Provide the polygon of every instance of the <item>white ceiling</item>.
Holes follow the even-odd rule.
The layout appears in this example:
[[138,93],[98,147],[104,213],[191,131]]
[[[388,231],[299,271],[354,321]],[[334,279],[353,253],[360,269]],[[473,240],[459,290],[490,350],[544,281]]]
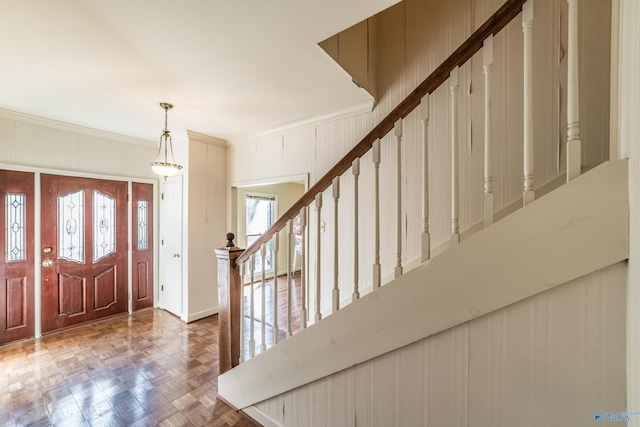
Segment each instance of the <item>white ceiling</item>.
[[235,139],[263,132],[288,123],[350,108],[370,100],[370,96],[351,82],[351,78],[317,46],[318,42],[394,4],[396,0],[24,0],[0,0],[0,108],[152,141],[158,139],[164,124],[163,111],[157,103],[170,101],[175,107],[169,114],[169,129],[174,133],[186,129],[225,139]]

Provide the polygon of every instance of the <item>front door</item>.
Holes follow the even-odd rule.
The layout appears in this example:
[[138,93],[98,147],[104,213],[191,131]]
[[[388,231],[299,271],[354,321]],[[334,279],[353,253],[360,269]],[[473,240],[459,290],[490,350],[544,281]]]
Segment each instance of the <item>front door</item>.
[[127,182],[48,175],[43,174],[41,178],[41,195],[42,209],[41,230],[42,264],[41,268],[42,286],[42,331],[46,332],[120,313],[127,312]]
[[153,280],[153,184],[132,183],[132,196],[133,204],[132,208],[133,240],[132,261],[133,269],[132,292],[132,310],[135,311],[143,308],[152,307],[154,303]]
[[0,170],[0,177],[0,344],[34,336],[34,182],[34,173]]

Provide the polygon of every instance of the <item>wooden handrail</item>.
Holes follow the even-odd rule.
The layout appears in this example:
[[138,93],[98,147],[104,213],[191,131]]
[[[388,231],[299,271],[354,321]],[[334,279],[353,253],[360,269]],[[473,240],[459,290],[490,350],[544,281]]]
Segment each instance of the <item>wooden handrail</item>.
[[422,98],[427,94],[431,94],[443,83],[447,80],[451,71],[454,67],[463,65],[477,52],[481,49],[484,40],[492,34],[496,34],[520,13],[526,0],[508,0],[455,51],[374,128],[303,195],[259,238],[236,260],[237,265],[243,263],[277,232],[284,228],[288,220],[293,218],[299,213],[301,209],[310,204],[318,193],[322,192],[330,186],[334,178],[340,176],[350,168],[353,161],[367,153],[376,139],[381,139],[392,130],[396,121],[405,118],[419,105]]

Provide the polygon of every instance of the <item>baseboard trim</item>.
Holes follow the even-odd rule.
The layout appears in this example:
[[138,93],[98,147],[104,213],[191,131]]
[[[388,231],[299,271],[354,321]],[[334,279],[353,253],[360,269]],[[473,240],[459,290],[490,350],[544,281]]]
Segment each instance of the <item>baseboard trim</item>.
[[206,310],[188,315],[185,320],[187,324],[188,323],[202,319],[219,313],[219,308],[217,305],[216,307]]
[[234,411],[242,413],[257,425],[268,427],[284,427],[284,425],[277,422],[254,406],[251,406],[241,410],[238,409],[221,396],[218,396],[217,399],[221,401],[225,404],[233,409]]
[[284,427],[284,425],[278,422],[267,415],[254,406],[250,406],[242,410],[243,413],[250,418],[261,425],[267,427]]

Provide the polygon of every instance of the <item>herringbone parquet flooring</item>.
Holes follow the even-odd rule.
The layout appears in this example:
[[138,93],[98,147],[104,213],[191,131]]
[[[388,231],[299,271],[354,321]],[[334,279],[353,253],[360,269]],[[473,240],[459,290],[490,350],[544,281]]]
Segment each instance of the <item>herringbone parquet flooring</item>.
[[214,316],[188,324],[159,309],[150,309],[49,335],[37,340],[32,339],[0,347],[0,426],[219,426],[244,427],[258,425],[217,399],[218,355],[218,318]]

